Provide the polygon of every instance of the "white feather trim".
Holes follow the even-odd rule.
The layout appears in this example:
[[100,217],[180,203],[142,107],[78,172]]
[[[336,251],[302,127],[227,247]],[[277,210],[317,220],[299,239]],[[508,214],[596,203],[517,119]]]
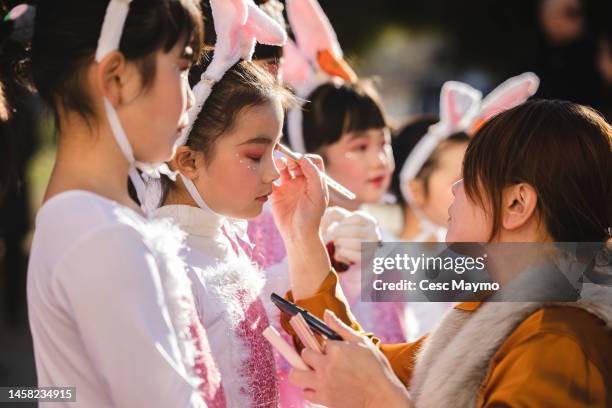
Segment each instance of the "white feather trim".
[[[240,301],[238,294],[246,294],[247,302],[253,302],[257,300],[265,284],[265,280],[254,263],[242,255],[241,257],[231,257],[225,261],[202,268],[192,268],[195,275],[206,287],[206,298],[199,297],[199,313],[205,314],[213,312],[221,317],[215,316],[215,324],[223,324],[224,338],[210,338],[213,350],[223,347],[223,358],[220,353],[216,353],[216,360],[222,375],[222,382],[229,407],[248,407],[253,406],[252,396],[256,391],[251,389],[249,377],[241,373],[251,355],[248,344],[238,334],[239,325],[246,319],[244,306]],[[223,340],[223,345],[215,343]]]

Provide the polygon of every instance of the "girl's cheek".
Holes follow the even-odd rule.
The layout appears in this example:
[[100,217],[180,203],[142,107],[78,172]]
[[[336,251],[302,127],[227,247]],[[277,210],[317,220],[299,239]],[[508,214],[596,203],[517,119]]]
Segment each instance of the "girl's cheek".
[[238,153],[236,153],[235,156],[237,163],[242,169],[252,173],[256,173],[260,169],[261,165],[261,163],[256,161],[255,160],[245,156]]

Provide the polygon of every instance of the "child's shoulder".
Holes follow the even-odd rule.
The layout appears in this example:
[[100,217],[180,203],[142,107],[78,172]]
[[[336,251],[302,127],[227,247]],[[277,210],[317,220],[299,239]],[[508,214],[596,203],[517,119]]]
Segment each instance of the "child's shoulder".
[[59,256],[81,241],[93,236],[102,232],[115,236],[127,234],[137,236],[142,234],[146,227],[146,219],[133,210],[114,201],[90,192],[78,190],[71,190],[56,195],[49,199],[40,209],[36,218],[35,244],[42,241],[49,251]]
[[49,199],[38,212],[36,220],[36,228],[51,229],[63,235],[69,235],[73,233],[80,236],[94,230],[115,225],[127,224],[136,227],[144,223],[146,219],[130,208],[114,201],[94,193],[82,190],[70,190],[58,194]]

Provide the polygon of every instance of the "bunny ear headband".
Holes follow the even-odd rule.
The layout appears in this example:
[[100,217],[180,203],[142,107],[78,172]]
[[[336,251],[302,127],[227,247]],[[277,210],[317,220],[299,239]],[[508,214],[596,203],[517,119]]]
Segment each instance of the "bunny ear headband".
[[455,133],[464,132],[471,134],[489,119],[499,113],[519,105],[535,94],[539,85],[539,78],[530,71],[506,80],[483,99],[481,92],[464,83],[453,81],[446,82],[442,88],[440,102],[440,121],[429,128],[428,132],[415,146],[404,163],[399,176],[402,194],[407,202],[415,204],[407,182],[414,179],[425,163],[434,151],[439,143]]
[[242,59],[247,61],[251,60],[256,43],[270,45],[283,46],[287,39],[286,31],[272,18],[262,10],[251,0],[209,0],[213,16],[213,21],[217,37],[212,60],[198,83],[193,89],[195,97],[195,104],[188,111],[189,123],[177,145],[184,145],[196,119],[211,91],[215,83],[219,81],[230,68]]
[[[189,123],[177,142],[178,146],[185,144],[196,120],[213,88],[214,84],[221,80],[229,69],[242,59],[247,61],[251,60],[255,48],[256,42],[268,45],[283,46],[287,39],[286,31],[272,18],[250,0],[210,0],[217,40],[212,60],[198,83],[193,89],[195,97],[195,104],[188,110]],[[211,211],[202,198],[193,182],[185,176],[179,175],[192,198],[202,209]],[[161,191],[155,193],[158,202]],[[146,202],[150,202],[148,197]]]
[[[357,76],[349,65],[342,59],[342,51],[335,33],[327,17],[316,0],[287,0],[286,5],[288,20],[296,38],[296,42],[288,40],[284,48],[284,62],[281,69],[282,79],[295,90],[298,97],[303,98],[307,97],[315,88],[324,83],[339,80],[355,83]],[[287,122],[289,140],[292,147],[295,151],[302,153],[306,152],[302,129],[302,112],[300,108],[294,108],[288,114]]]

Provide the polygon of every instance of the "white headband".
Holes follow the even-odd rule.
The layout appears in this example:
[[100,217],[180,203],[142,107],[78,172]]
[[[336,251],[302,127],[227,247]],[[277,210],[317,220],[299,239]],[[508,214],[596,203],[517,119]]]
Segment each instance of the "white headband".
[[403,198],[411,207],[419,219],[433,225],[425,216],[416,203],[408,182],[415,178],[438,145],[452,135],[461,132],[466,132],[470,136],[475,127],[499,113],[519,105],[535,94],[539,85],[539,78],[530,71],[506,80],[482,100],[482,93],[469,85],[456,81],[448,81],[442,87],[440,99],[440,121],[429,127],[428,131],[414,147],[402,166],[399,176],[400,188]]
[[[142,203],[145,199],[145,184],[136,170],[138,168],[149,177],[159,178],[160,173],[172,175],[165,163],[149,163],[136,161],[132,148],[115,109],[108,99],[104,97],[104,106],[107,118],[113,135],[121,151],[126,159],[130,164],[129,176],[133,183],[139,199]],[[121,39],[123,30],[129,11],[129,6],[132,0],[111,0],[106,10],[95,56],[95,60],[99,63],[105,57],[110,53],[119,49]]]

